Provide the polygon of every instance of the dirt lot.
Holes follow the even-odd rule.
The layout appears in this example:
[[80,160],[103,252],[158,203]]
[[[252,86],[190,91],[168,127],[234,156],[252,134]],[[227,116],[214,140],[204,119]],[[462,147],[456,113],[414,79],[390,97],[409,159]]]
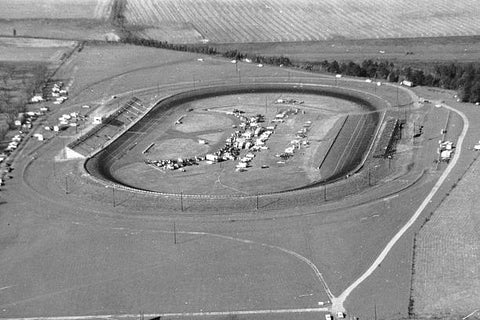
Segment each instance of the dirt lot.
[[[322,194],[290,195],[276,202],[291,201],[289,209],[267,210],[250,206],[233,212],[219,208],[211,212],[181,211],[179,197],[155,198],[162,205],[156,208],[142,198],[100,185],[84,176],[80,161],[52,161],[62,148],[63,139],[72,139],[72,128],[43,143],[30,140],[14,162],[11,177],[1,191],[0,236],[0,269],[1,317],[134,314],[172,312],[249,310],[316,307],[327,298],[323,287],[307,263],[291,252],[300,255],[317,266],[333,293],[337,295],[367,268],[392,235],[406,220],[439,175],[437,170],[422,176],[423,169],[431,169],[437,145],[438,133],[445,119],[442,110],[429,106],[408,111],[409,118],[416,113],[426,114],[425,138],[412,145],[410,135],[401,141],[405,149],[418,151],[415,164],[407,174],[380,181],[360,194],[338,201],[313,203]],[[127,46],[87,47],[62,68],[58,75],[65,79],[74,79],[72,86],[73,97],[58,109],[53,109],[51,117],[79,108],[81,104],[88,103],[115,107],[115,100],[108,100],[113,94],[126,93],[151,86],[150,94],[166,95],[172,93],[167,86],[172,81],[192,88],[205,79],[237,79],[234,66],[225,61],[207,58],[200,63],[195,55]],[[382,301],[381,317],[407,316],[412,238],[406,237],[405,242],[391,253],[390,258],[347,302],[347,311],[364,318],[372,315],[372,301]],[[285,76],[290,71],[240,64],[242,77],[247,74],[256,80],[266,76]],[[363,85],[370,92],[380,94],[387,88]],[[392,170],[404,164],[395,161],[382,163]],[[312,314],[299,312],[294,318],[312,320]],[[417,181],[412,187],[398,191],[397,185]],[[396,93],[394,89],[386,98],[395,105]],[[351,83],[351,88],[361,88],[361,84]]]

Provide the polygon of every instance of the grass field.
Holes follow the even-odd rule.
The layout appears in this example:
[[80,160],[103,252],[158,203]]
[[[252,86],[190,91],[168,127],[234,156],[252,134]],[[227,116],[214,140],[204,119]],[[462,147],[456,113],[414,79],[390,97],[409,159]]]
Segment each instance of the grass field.
[[426,64],[457,62],[476,62],[480,52],[480,37],[476,36],[469,37],[405,38],[385,39],[372,39],[358,40],[338,39],[323,41],[295,43],[284,42],[280,43],[243,43],[219,44],[212,45],[221,51],[236,49],[241,52],[250,53],[266,56],[276,56],[283,55],[288,57],[295,62],[333,60],[342,61],[353,61],[359,63],[369,59],[376,61],[382,61],[387,60],[399,66],[421,67],[425,69]]
[[[168,26],[189,26],[185,29],[187,34],[197,31],[202,36],[202,40],[207,40],[213,43],[298,41],[313,41],[344,38],[353,39],[423,37],[476,35],[480,32],[474,11],[469,9],[477,3],[472,0],[456,1],[454,5],[447,1],[428,1],[416,2],[412,0],[399,2],[392,0],[385,1],[373,0],[358,2],[354,1],[334,2],[326,0],[322,1],[301,0],[297,1],[277,0],[262,1],[252,0],[240,3],[233,1],[198,1],[186,0],[182,1],[166,0],[161,2],[150,0],[128,0],[125,16],[130,24],[137,26],[155,27],[159,30]],[[159,32],[153,35],[159,40],[166,40],[168,36]],[[198,38],[189,36],[186,40],[198,42]]]
[[67,54],[78,44],[74,41],[49,40],[37,39],[30,39],[12,38],[0,37],[0,49],[2,53],[0,57],[0,61],[46,62],[57,66],[65,56]]
[[13,1],[5,0],[0,0],[0,5],[2,8],[0,15],[0,19],[6,19],[10,20],[15,19],[77,19],[81,18],[96,19],[104,19],[108,17],[111,9],[111,4],[112,0],[84,0],[80,1],[70,0],[37,0],[33,1],[29,0],[17,0]]
[[[479,259],[478,232],[479,220],[477,212],[478,200],[478,153],[469,151],[478,140],[479,130],[475,126],[471,126],[471,137],[465,149],[467,154],[462,164],[462,169],[467,170],[460,180],[453,183],[453,188],[447,190],[442,203],[425,222],[422,228],[416,237],[415,258],[412,288],[413,311],[416,316],[423,317],[430,317],[434,315],[442,315],[446,318],[453,318],[459,315],[466,316],[478,309],[479,284],[478,273]],[[478,116],[478,110],[471,104],[457,104],[456,106],[469,116],[470,124],[475,123]],[[438,90],[419,89],[429,98],[441,92],[445,98],[447,103],[455,104],[452,94]],[[448,131],[458,130],[457,125]],[[478,314],[473,313],[472,318],[478,318]]]

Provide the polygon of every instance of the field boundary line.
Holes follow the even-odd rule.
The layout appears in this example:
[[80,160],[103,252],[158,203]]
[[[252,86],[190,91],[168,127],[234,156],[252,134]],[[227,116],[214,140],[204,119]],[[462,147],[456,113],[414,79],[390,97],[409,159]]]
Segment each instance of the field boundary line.
[[324,307],[322,308],[287,309],[255,310],[222,311],[189,312],[148,314],[131,314],[107,315],[63,316],[41,317],[34,317],[0,318],[2,320],[87,320],[104,319],[108,320],[115,319],[138,319],[142,317],[152,318],[157,317],[191,317],[214,316],[224,316],[245,315],[268,314],[280,314],[284,313],[288,314],[301,313],[313,313],[328,312],[328,308]]

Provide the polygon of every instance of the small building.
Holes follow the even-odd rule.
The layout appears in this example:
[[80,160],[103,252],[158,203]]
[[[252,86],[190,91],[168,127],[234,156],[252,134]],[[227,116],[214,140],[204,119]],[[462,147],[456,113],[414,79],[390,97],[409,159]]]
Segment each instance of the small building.
[[33,103],[37,103],[42,101],[44,100],[42,96],[40,95],[35,95],[35,96],[31,98],[31,102]]
[[448,161],[451,157],[452,151],[450,150],[443,150],[440,155],[441,156],[441,160],[446,161]]
[[248,165],[248,163],[246,162],[240,162],[235,166],[238,168],[246,168]]
[[100,116],[94,116],[93,119],[93,124],[101,124],[103,122],[103,118]]
[[219,158],[217,155],[211,154],[207,154],[205,158],[207,161],[211,161],[214,162],[218,161],[218,157]]

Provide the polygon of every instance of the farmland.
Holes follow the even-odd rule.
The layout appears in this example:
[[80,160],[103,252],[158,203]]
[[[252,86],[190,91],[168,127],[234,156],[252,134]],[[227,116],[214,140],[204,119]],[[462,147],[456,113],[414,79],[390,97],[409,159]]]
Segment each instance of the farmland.
[[2,50],[2,54],[0,58],[0,61],[7,61],[16,62],[20,61],[33,62],[44,62],[52,65],[53,68],[59,64],[64,59],[66,55],[72,51],[77,44],[75,41],[48,40],[44,39],[30,39],[14,38],[0,37],[0,49]]
[[2,8],[0,15],[0,19],[7,19],[11,20],[16,19],[90,19],[107,19],[110,13],[112,0],[85,0],[81,1],[69,0],[38,0],[34,1],[26,0],[17,0],[13,1],[5,0],[0,0],[0,5]]
[[113,0],[88,0],[84,1],[64,0],[42,0],[36,1],[22,0],[16,1],[0,0],[0,36],[11,36],[34,37],[83,40],[83,39],[96,40],[115,39],[115,31],[112,25],[108,22],[111,13]]
[[216,43],[303,41],[315,41],[333,39],[361,39],[454,36],[476,35],[480,32],[480,28],[476,22],[476,14],[470,9],[477,4],[474,0],[457,1],[453,4],[447,0],[437,1],[383,1],[379,0],[338,2],[301,0],[301,1],[276,0],[260,1],[252,0],[239,2],[235,1],[203,0],[199,1],[187,0],[182,1],[170,0],[161,1],[147,0],[127,0],[125,16],[130,25],[158,31],[154,34],[150,33],[150,37],[161,41],[170,40],[167,32],[172,25],[185,30],[187,42],[207,41]]
[[466,37],[408,38],[351,40],[343,39],[297,43],[282,42],[278,43],[249,43],[217,44],[213,46],[222,52],[227,50],[236,49],[241,52],[265,56],[277,56],[282,55],[288,57],[294,62],[332,61],[345,62],[353,61],[359,63],[369,59],[380,61],[388,60],[398,66],[407,66],[423,68],[431,64],[455,62],[476,62],[480,53],[480,37],[476,36]]

